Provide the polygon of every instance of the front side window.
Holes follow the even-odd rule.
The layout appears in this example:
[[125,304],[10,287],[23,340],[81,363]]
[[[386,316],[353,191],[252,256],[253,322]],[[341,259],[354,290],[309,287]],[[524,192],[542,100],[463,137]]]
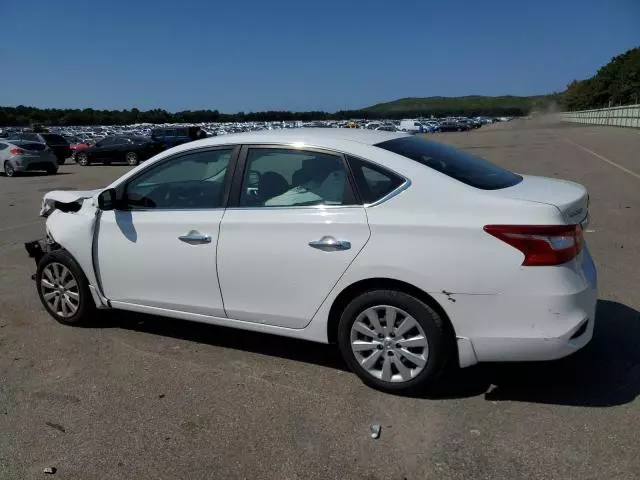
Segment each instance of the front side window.
[[347,205],[354,204],[355,200],[341,156],[294,149],[271,149],[251,148],[248,152],[240,199],[240,207],[282,207],[328,205]]
[[224,184],[232,150],[221,150],[203,151],[186,154],[151,168],[140,175],[126,185],[123,202],[126,209],[189,209],[222,208]]
[[485,190],[493,190],[505,188],[515,185],[522,181],[522,177],[480,158],[448,146],[412,135],[411,137],[402,137],[376,144],[375,146],[408,158],[468,185]]

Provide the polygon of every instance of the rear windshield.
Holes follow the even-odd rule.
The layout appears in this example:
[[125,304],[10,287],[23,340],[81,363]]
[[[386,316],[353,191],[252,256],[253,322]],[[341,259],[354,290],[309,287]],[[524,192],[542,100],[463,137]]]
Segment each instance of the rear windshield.
[[35,151],[42,151],[46,149],[47,147],[45,144],[33,142],[29,142],[15,141],[16,142],[11,142],[18,146],[22,149],[24,150]]
[[48,134],[44,133],[46,134],[41,134],[47,143],[52,144],[59,144],[63,145],[68,144],[67,140],[62,136],[61,135],[53,134]]
[[448,176],[466,184],[484,190],[493,190],[505,188],[515,185],[522,181],[522,177],[495,165],[483,159],[457,149],[416,136],[403,137],[376,144],[375,146],[409,158]]

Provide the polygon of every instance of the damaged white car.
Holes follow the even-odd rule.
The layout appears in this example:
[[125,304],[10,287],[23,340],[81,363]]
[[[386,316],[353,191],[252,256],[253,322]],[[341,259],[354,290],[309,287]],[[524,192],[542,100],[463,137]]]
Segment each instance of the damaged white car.
[[36,284],[43,305],[56,320],[69,325],[90,321],[94,308],[130,310],[322,342],[338,344],[348,365],[365,383],[381,390],[397,392],[428,386],[451,361],[463,367],[484,361],[546,360],[566,356],[587,344],[592,337],[597,297],[595,268],[583,238],[583,227],[588,219],[588,196],[585,188],[575,183],[515,174],[450,147],[407,134],[347,129],[300,129],[230,135],[192,142],[161,153],[103,189],[84,192],[52,192],[45,195],[41,214],[48,217],[46,239],[25,244],[37,263]]

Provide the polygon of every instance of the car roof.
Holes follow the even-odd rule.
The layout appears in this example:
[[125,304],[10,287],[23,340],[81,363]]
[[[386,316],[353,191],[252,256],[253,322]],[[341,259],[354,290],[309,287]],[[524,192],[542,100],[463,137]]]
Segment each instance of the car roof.
[[357,129],[327,128],[300,128],[296,129],[268,130],[225,135],[189,142],[192,147],[196,145],[200,146],[249,143],[302,143],[315,146],[331,148],[335,142],[348,141],[368,145],[372,145],[397,138],[409,136],[405,133]]

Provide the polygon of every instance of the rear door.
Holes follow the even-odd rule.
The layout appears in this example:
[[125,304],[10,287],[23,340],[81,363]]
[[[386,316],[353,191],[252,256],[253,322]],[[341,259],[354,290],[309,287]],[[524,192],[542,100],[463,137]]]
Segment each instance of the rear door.
[[323,301],[369,239],[370,232],[364,208],[356,198],[349,173],[342,155],[329,151],[299,149],[288,146],[248,146],[243,148],[233,185],[231,203],[222,219],[218,252],[218,272],[226,313],[230,318],[291,328],[303,328],[308,324]]

